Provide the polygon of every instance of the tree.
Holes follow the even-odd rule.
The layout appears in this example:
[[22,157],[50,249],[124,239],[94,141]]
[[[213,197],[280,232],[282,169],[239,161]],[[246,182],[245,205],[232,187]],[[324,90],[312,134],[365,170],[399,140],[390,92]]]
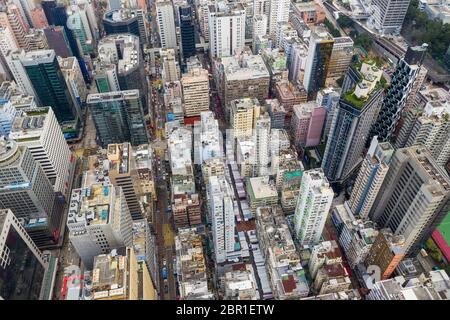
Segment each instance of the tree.
[[337,18],[337,23],[338,23],[340,27],[345,28],[352,28],[354,24],[354,21],[352,19],[345,15],[340,15],[338,19]]
[[360,46],[366,50],[367,51],[369,51],[371,47],[373,41],[371,37],[366,33],[363,33],[355,37],[354,42],[355,46]]

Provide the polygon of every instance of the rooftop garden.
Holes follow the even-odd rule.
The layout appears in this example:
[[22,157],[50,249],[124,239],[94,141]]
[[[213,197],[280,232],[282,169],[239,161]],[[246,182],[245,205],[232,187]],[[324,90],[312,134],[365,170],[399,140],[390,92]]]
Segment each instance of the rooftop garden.
[[364,105],[367,100],[367,97],[363,98],[359,98],[354,94],[354,90],[351,90],[344,94],[343,99],[346,102],[359,109],[361,109]]
[[27,110],[26,112],[27,116],[35,116],[44,115],[48,113],[48,108],[38,108],[38,109],[30,111]]

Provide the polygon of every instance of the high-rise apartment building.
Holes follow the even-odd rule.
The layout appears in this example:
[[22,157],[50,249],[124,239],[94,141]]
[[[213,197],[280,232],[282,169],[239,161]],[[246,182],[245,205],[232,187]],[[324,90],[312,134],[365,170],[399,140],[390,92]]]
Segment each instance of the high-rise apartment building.
[[258,37],[262,37],[266,35],[267,33],[268,19],[267,15],[263,14],[254,14],[252,24],[253,22],[252,39],[252,49],[254,54],[260,53],[256,51],[256,41]]
[[170,49],[161,49],[160,54],[162,65],[162,70],[161,75],[163,80],[167,83],[177,81],[180,79],[180,71],[176,54],[174,49],[168,48]]
[[158,30],[160,36],[161,46],[164,49],[177,49],[177,39],[175,27],[174,10],[173,6],[171,1],[161,0],[156,1],[156,6]]
[[193,68],[189,72],[182,75],[181,82],[183,94],[184,112],[186,117],[197,116],[202,112],[209,110],[209,82],[208,71],[204,69],[198,68]]
[[293,109],[293,114],[291,118],[291,127],[296,147],[297,146],[303,148],[316,146],[320,144],[322,131],[324,124],[326,112],[325,108],[319,105],[314,101],[311,102],[303,103],[299,105],[295,105]]
[[87,268],[92,268],[95,256],[108,253],[113,249],[117,249],[124,246],[132,246],[132,222],[131,218],[122,188],[113,186],[112,184],[96,183],[79,189],[73,189],[70,201],[67,225],[69,232],[69,238],[74,248]]
[[139,90],[128,90],[124,91],[118,91],[88,95],[87,100],[87,105],[91,108],[96,129],[102,146],[105,147],[111,143],[131,142],[132,145],[146,144],[148,141],[147,130],[145,125],[144,116]]
[[371,5],[373,12],[369,20],[369,24],[378,32],[382,34],[399,34],[401,30],[406,13],[410,4],[410,0],[376,0],[371,3]]
[[47,19],[44,12],[43,8],[40,8],[36,7],[30,11],[30,15],[33,28],[38,29],[43,29],[49,26],[48,23]]
[[75,57],[71,57],[65,58],[58,57],[58,62],[61,70],[64,76],[64,78],[69,89],[70,95],[74,105],[77,105],[80,109],[86,101],[88,90],[86,84],[84,80],[83,75],[78,62]]
[[399,62],[392,78],[392,81],[388,89],[379,113],[376,123],[373,125],[370,138],[375,135],[377,135],[381,141],[386,141],[390,138],[396,127],[402,111],[404,107],[409,94],[410,93],[419,72],[421,65],[426,53],[426,45],[414,47],[409,47],[404,57]]
[[396,147],[398,148],[421,144],[427,147],[439,166],[445,166],[450,158],[450,124],[449,120],[450,114],[450,101],[440,101],[428,102],[423,109],[419,107],[416,108],[412,107],[405,111],[403,123],[396,140]]
[[57,118],[59,123],[76,120],[80,117],[79,109],[73,104],[68,87],[60,68],[54,50],[41,50],[28,52],[19,58],[28,76],[41,103],[51,106]]
[[0,12],[0,25],[4,28],[10,28],[15,38],[16,42],[20,48],[26,50],[30,50],[28,42],[26,36],[29,32],[29,25],[27,21],[20,11],[19,7],[13,4],[8,4],[5,12]]
[[27,147],[37,162],[39,162],[49,181],[53,184],[55,192],[66,198],[69,196],[71,181],[71,172],[74,159],[73,158],[70,151],[52,108],[25,109],[20,115],[15,118],[10,135],[11,139],[15,140],[18,145]]
[[234,193],[230,183],[227,180],[225,176],[211,176],[209,179],[209,187],[208,194],[210,213],[212,220],[212,229],[216,263],[221,263],[227,261],[228,254],[234,252],[235,217],[234,210],[235,210],[233,202],[234,198]]
[[406,148],[398,149],[393,155],[389,169],[374,205],[369,215],[371,219],[381,227],[390,228],[394,234],[404,236],[406,253],[410,255],[418,252],[420,245],[430,238],[431,234],[444,218],[450,209],[450,179],[444,170],[439,166],[425,147],[419,145]]
[[293,240],[284,214],[280,207],[275,206],[262,206],[256,209],[256,228],[262,255],[265,259],[266,263],[266,270],[268,271],[270,284],[274,298],[281,300],[295,300],[308,295],[309,291],[309,287],[305,277],[305,272],[302,267],[300,261],[300,257],[297,251]]
[[269,3],[269,16],[268,14],[269,20],[269,34],[271,37],[275,37],[277,30],[279,22],[288,22],[289,18],[290,2],[287,0],[270,0]]
[[256,109],[262,108],[256,98],[244,98],[242,99],[232,100],[229,107],[230,109],[230,126],[233,131],[232,133],[234,138],[244,137],[248,137],[252,135],[254,126],[254,122]]
[[353,187],[349,202],[349,205],[353,213],[363,218],[367,218],[370,211],[379,192],[385,177],[389,169],[389,165],[394,151],[393,147],[387,142],[379,143],[376,136],[375,136],[372,141],[366,156],[363,161],[357,177]]
[[[269,93],[270,79],[270,75],[261,55],[252,55],[247,53],[243,53],[240,55],[231,57],[221,58],[220,73],[217,78],[218,90],[221,96],[221,99],[225,106],[225,108],[228,108],[230,101],[243,98],[257,98],[261,104],[267,99]],[[229,118],[229,109],[226,110],[226,117]]]
[[372,125],[376,118],[379,110],[383,95],[383,71],[372,61],[364,61],[358,66],[354,65],[349,70],[343,84],[343,93],[339,101],[339,106],[333,112],[333,118],[322,163],[322,167],[326,176],[331,181],[339,181],[345,179],[355,168],[360,163],[368,136]]
[[209,14],[208,21],[209,25],[210,49],[210,53],[212,58],[230,57],[241,52],[245,45],[245,9],[241,3],[228,3],[221,1],[209,6]]
[[312,30],[308,50],[308,54],[305,67],[304,79],[303,83],[308,94],[308,100],[315,100],[318,91],[325,86],[325,82],[327,77],[332,53],[335,41],[327,31],[321,27],[317,27],[316,29]]
[[331,205],[334,193],[330,186],[326,177],[321,169],[314,169],[303,172],[300,190],[294,216],[295,231],[301,244],[306,245],[316,244],[319,242]]

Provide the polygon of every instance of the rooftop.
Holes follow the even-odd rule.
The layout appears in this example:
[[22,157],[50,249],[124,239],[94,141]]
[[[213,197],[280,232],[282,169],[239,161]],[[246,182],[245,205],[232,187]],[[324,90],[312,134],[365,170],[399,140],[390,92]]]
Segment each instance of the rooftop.
[[249,183],[253,198],[256,199],[262,199],[274,197],[278,197],[278,194],[274,183],[269,181],[269,176],[264,176],[260,177],[253,177],[248,179],[248,183]]
[[242,54],[230,57],[223,57],[221,61],[221,68],[225,75],[225,79],[228,81],[236,81],[250,79],[267,78],[271,77],[270,76],[269,72],[261,56],[259,55],[254,55],[246,53],[240,53]]

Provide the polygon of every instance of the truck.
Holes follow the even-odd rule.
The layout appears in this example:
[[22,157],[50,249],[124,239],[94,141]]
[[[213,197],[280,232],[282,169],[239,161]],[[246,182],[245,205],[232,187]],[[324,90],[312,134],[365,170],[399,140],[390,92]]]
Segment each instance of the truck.
[[162,271],[162,275],[163,279],[167,279],[167,273],[168,275],[167,267],[163,267]]

